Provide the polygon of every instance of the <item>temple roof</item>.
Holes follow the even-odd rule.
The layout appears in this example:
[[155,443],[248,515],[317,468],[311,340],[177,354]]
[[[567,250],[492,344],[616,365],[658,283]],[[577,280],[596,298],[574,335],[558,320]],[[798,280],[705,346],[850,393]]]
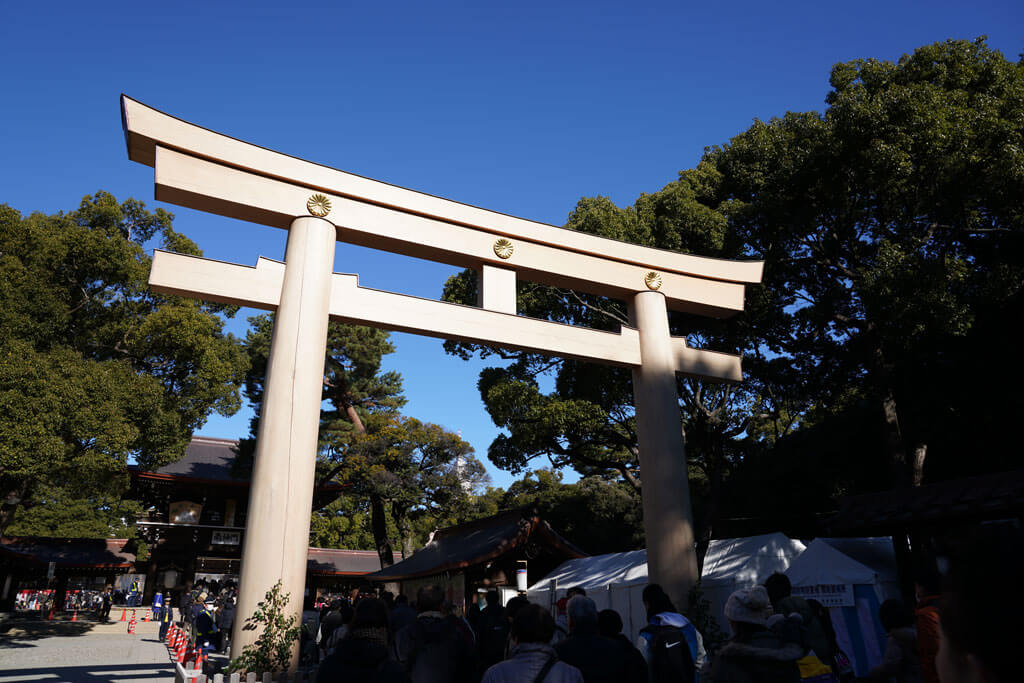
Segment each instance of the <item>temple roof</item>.
[[148,478],[186,480],[243,484],[248,484],[248,478],[244,476],[235,476],[232,469],[233,460],[238,456],[238,440],[199,436],[194,436],[187,448],[185,455],[182,459],[159,468],[154,472],[138,472]]
[[311,547],[308,551],[307,572],[312,575],[327,576],[342,576],[346,575],[359,576],[378,571],[381,567],[379,556],[376,551],[349,550],[341,549],[315,548]]
[[36,537],[0,537],[0,552],[10,555],[20,560],[42,564],[53,562],[62,567],[80,567],[122,569],[131,569],[135,560],[135,555],[124,550],[129,539],[79,539]]
[[366,577],[372,580],[387,581],[430,576],[464,568],[494,559],[529,541],[540,542],[563,555],[565,559],[585,557],[585,553],[555,532],[549,524],[540,518],[536,510],[528,507],[509,510],[496,515],[439,530],[425,547],[406,559]]

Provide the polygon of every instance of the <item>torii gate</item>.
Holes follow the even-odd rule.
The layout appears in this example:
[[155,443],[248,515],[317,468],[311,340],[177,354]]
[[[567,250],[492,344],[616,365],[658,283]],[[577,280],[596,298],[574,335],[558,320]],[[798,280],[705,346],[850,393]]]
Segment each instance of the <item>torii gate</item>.
[[[289,613],[299,615],[303,597],[328,318],[388,329],[630,367],[633,375],[649,577],[682,603],[698,575],[675,373],[720,381],[741,380],[740,357],[688,347],[684,338],[670,337],[667,309],[723,317],[743,310],[745,284],[760,282],[764,262],[712,259],[634,245],[501,214],[351,174],[249,144],[183,121],[122,95],[122,119],[130,159],[155,168],[155,198],[195,209],[289,230],[285,263],[260,258],[254,268],[161,251],[155,252],[149,283],[154,291],[276,311],[251,489],[233,642],[238,652],[258,635],[241,629],[245,618],[279,578],[290,597]],[[359,287],[358,276],[332,273],[336,240],[470,268],[479,272],[479,307],[465,306]],[[629,304],[631,326],[612,333],[517,316],[516,278],[622,299]]]

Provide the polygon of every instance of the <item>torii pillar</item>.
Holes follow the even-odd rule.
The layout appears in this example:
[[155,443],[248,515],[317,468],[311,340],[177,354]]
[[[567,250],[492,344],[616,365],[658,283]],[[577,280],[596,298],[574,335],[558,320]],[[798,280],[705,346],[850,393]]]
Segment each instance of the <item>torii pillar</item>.
[[[336,226],[320,217],[297,217],[289,228],[283,284],[274,322],[252,477],[245,539],[242,551],[240,586],[270,588],[280,579],[283,593],[291,596],[285,616],[300,614],[305,584],[310,515],[312,505],[330,300],[330,287],[336,242]],[[244,630],[244,618],[238,618],[232,627],[232,651],[238,653],[257,638],[258,632]],[[239,592],[236,614],[253,615],[263,595],[250,589]]]
[[645,291],[635,295],[630,306],[631,324],[638,329],[642,363],[632,371],[642,493],[642,505],[650,582],[661,585],[679,609],[686,609],[689,590],[699,578],[692,523],[692,514],[676,377],[677,364],[670,334],[665,294],[657,291]]

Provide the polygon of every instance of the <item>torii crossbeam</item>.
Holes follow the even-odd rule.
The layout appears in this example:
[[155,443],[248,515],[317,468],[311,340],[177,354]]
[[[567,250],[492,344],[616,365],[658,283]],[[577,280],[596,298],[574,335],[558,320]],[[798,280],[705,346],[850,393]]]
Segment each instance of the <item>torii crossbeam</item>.
[[[718,381],[741,380],[738,356],[691,348],[669,334],[668,309],[721,317],[743,310],[744,284],[760,282],[763,262],[719,260],[637,246],[522,219],[409,190],[284,155],[196,126],[122,96],[122,117],[130,159],[155,167],[156,199],[289,230],[285,263],[262,259],[252,267],[157,251],[149,282],[154,291],[276,310],[243,550],[238,611],[232,642],[239,651],[258,635],[241,628],[265,592],[279,580],[293,599],[289,611],[298,615],[303,594],[328,318],[395,330],[630,367],[633,371],[649,575],[679,601],[698,577],[675,373]],[[356,276],[332,272],[336,240],[476,269],[480,275],[479,307],[463,306],[360,287]],[[518,278],[626,300],[632,324],[612,333],[517,316],[515,287]]]

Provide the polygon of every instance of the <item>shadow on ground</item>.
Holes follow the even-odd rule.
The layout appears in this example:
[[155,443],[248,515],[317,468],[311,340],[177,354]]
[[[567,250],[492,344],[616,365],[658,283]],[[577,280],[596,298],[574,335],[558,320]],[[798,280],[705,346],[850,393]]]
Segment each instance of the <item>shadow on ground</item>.
[[18,681],[39,681],[43,683],[108,683],[113,680],[126,683],[143,683],[149,681],[170,681],[174,679],[173,669],[168,665],[140,664],[113,664],[109,665],[61,666],[51,666],[21,669],[17,673]]
[[25,620],[5,620],[0,623],[0,649],[23,647],[33,647],[30,641],[56,636],[82,636],[92,631],[96,624],[89,621],[79,621],[73,622],[65,621]]

